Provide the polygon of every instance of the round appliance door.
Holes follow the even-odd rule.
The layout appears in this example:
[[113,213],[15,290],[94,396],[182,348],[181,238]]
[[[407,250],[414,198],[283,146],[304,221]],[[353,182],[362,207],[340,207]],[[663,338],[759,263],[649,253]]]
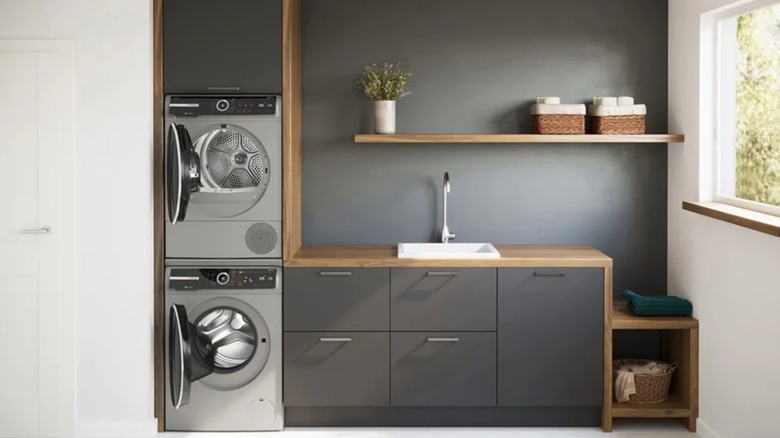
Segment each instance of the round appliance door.
[[262,142],[250,132],[238,126],[221,124],[209,127],[195,142],[194,147],[202,163],[202,188],[195,201],[199,209],[205,210],[208,214],[219,217],[231,217],[246,212],[259,202],[267,190],[270,179],[271,168],[268,154]]
[[170,309],[169,316],[169,356],[168,360],[171,397],[173,406],[177,409],[189,403],[191,383],[196,381],[214,372],[214,353],[209,339],[198,332],[195,326],[189,322],[187,312],[183,305],[173,304]]
[[168,139],[165,154],[165,180],[168,216],[170,223],[175,224],[185,219],[186,214],[192,192],[198,191],[200,186],[200,168],[199,157],[195,154],[189,133],[185,127],[172,122],[168,131]]
[[202,303],[192,310],[193,323],[197,331],[209,340],[213,353],[214,372],[202,378],[201,383],[218,390],[232,390],[240,388],[252,382],[265,368],[270,354],[271,340],[269,329],[265,321],[256,309],[244,301],[227,297],[217,297]]

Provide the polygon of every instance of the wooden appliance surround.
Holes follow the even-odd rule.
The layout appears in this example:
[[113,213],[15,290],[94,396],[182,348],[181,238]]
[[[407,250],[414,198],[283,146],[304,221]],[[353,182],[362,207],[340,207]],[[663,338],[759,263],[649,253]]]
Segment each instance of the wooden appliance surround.
[[[283,80],[283,193],[284,203],[282,233],[283,259],[289,262],[301,246],[301,156],[301,0],[283,0]],[[164,431],[165,420],[164,341],[165,324],[164,293],[164,231],[165,225],[164,208],[164,131],[163,48],[163,0],[153,0],[153,103],[154,125],[153,159],[154,221],[154,337],[155,413],[158,431]]]

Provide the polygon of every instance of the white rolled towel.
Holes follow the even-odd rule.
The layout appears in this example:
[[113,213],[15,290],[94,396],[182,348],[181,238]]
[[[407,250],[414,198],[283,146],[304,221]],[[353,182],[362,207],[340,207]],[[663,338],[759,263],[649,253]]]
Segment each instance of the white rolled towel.
[[561,101],[560,97],[537,97],[537,103],[540,104],[559,104],[562,102]]
[[617,106],[618,104],[618,99],[615,97],[601,97],[599,101],[599,105],[604,106]]
[[634,98],[629,96],[621,96],[617,98],[617,105],[620,106],[633,106],[634,104]]

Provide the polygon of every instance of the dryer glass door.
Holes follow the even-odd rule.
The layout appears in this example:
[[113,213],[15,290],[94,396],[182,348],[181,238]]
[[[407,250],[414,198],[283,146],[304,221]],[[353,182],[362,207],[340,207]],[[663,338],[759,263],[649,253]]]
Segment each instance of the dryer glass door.
[[171,223],[175,224],[185,219],[191,193],[200,190],[200,164],[198,155],[194,152],[190,135],[185,127],[179,124],[171,123],[168,132],[168,138],[165,157],[165,177],[168,217]]
[[174,304],[170,307],[169,322],[169,356],[168,361],[169,365],[171,397],[173,406],[177,409],[189,403],[191,383],[196,381],[214,372],[214,352],[210,340],[204,335],[199,333],[195,326],[189,322],[185,306]]

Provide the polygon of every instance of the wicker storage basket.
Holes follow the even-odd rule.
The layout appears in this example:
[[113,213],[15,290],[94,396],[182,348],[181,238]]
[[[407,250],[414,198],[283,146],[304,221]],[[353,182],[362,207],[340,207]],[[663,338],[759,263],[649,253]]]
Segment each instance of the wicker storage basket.
[[591,116],[592,133],[604,135],[640,135],[645,133],[645,115],[616,115],[614,116]]
[[644,365],[650,362],[654,362],[668,365],[668,371],[662,374],[645,374],[635,373],[634,377],[636,389],[636,394],[630,395],[629,401],[635,403],[659,403],[669,399],[669,391],[673,374],[677,367],[676,363],[669,364],[664,362],[636,359],[613,360],[613,383],[616,379],[618,371],[622,365]]
[[542,114],[540,115],[532,115],[533,127],[534,131],[538,134],[555,134],[580,135],[585,133],[585,115],[555,114]]

